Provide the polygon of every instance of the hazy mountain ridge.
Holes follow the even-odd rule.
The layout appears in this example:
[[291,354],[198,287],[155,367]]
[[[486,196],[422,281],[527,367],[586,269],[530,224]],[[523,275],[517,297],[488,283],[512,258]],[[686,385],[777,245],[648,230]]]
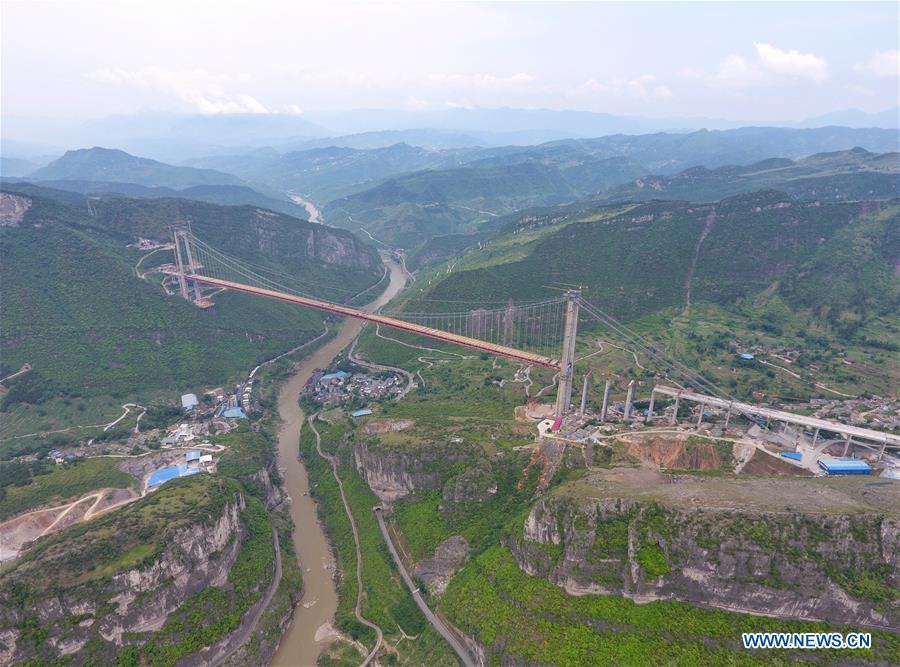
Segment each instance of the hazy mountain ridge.
[[121,150],[96,147],[67,151],[62,157],[27,175],[30,179],[57,181],[95,181],[137,183],[144,186],[181,188],[202,185],[240,185],[242,181],[233,175],[213,170],[174,166],[146,158],[131,155]]
[[[740,130],[736,134],[656,135],[649,137],[609,137],[595,140],[555,142],[525,149],[495,149],[494,154],[451,169],[422,171],[395,177],[385,183],[329,203],[324,212],[328,222],[353,229],[364,227],[385,242],[409,248],[428,240],[429,236],[475,231],[479,225],[517,209],[555,205],[599,192],[596,201],[671,199],[715,201],[741,192],[777,188],[804,199],[840,200],[883,199],[897,196],[899,167],[896,153],[875,154],[858,147],[851,150],[817,154],[795,162],[785,157],[771,157],[746,167],[736,164],[714,168],[694,166],[673,176],[646,176],[647,170],[637,158],[670,165],[704,155],[714,163],[732,154],[731,145],[736,138],[742,146],[749,141]],[[762,150],[780,136],[781,132],[770,141],[738,153],[745,156]],[[815,143],[814,138],[802,137],[794,142],[795,149]],[[670,151],[678,157],[660,161],[660,152]],[[835,143],[835,134],[828,132],[823,143]],[[630,156],[606,156],[617,151],[635,154]]]
[[401,143],[381,148],[369,149],[329,146],[281,154],[275,151],[255,151],[248,155],[218,156],[188,160],[187,165],[224,170],[234,173],[252,183],[259,183],[283,191],[293,190],[311,195],[318,202],[329,201],[373,186],[397,174],[435,168],[443,168],[464,164],[468,155],[477,154],[479,149],[429,150]]
[[574,198],[577,194],[557,169],[534,163],[521,163],[488,167],[463,167],[447,170],[424,170],[391,179],[369,190],[330,202],[324,213],[329,223],[353,229],[364,228],[375,237],[389,244],[410,247],[437,236],[475,230],[476,226],[499,215],[535,205],[558,203]]
[[[40,188],[47,188],[84,194],[93,199],[104,196],[122,196],[130,198],[182,198],[222,205],[254,205],[305,220],[309,219],[306,208],[285,200],[272,198],[244,185],[200,185],[177,189],[162,186],[156,187],[147,186],[135,183],[82,180],[36,180],[35,184]],[[11,179],[5,182],[21,191],[29,185],[28,179]]]
[[891,199],[900,192],[900,155],[893,153],[874,154],[859,147],[851,150],[817,154],[795,161],[785,158],[772,158],[748,166],[732,165],[712,169],[702,166],[693,167],[672,176],[654,175],[643,175],[633,182],[615,187],[597,197],[597,201],[637,201],[651,199],[671,199],[697,201],[713,201],[744,192],[770,188],[776,188],[803,199],[839,200],[858,199]]
[[[692,132],[700,129],[725,130],[755,125],[762,127],[809,128],[837,125],[856,128],[899,128],[900,116],[897,107],[873,114],[849,108],[800,121],[775,120],[764,122],[707,117],[679,117],[657,118],[584,111],[510,108],[435,109],[432,110],[367,109],[299,114],[259,114],[255,113],[200,115],[178,115],[154,113],[106,117],[78,123],[61,123],[50,128],[29,118],[4,116],[7,137],[65,146],[105,143],[117,145],[130,152],[150,155],[164,161],[177,161],[204,153],[234,154],[256,146],[273,146],[282,151],[296,150],[305,142],[329,141],[346,142],[367,141],[378,134],[399,133],[407,135],[404,141],[424,146],[447,147],[446,134],[472,137],[478,146],[527,145],[562,139],[662,132]],[[18,151],[13,157],[30,157],[26,152]],[[445,134],[445,139],[436,138],[433,133]]]

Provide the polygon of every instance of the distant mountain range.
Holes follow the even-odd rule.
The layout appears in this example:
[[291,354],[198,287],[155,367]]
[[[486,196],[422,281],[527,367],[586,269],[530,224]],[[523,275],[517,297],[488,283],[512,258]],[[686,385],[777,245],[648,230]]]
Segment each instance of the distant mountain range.
[[23,182],[34,182],[44,187],[94,195],[118,195],[135,198],[181,198],[226,205],[253,205],[273,210],[306,220],[308,216],[306,209],[292,202],[285,196],[269,196],[242,184],[241,180],[232,175],[212,170],[170,165],[156,161],[131,155],[123,151],[96,147],[68,152],[44,167],[30,170],[27,176],[6,180],[20,183],[19,188],[24,187]]
[[743,192],[775,188],[802,199],[814,199],[826,201],[891,199],[900,195],[900,153],[875,154],[860,148],[850,150],[816,154],[795,162],[786,158],[773,158],[747,166],[730,165],[710,170],[702,166],[693,167],[672,176],[645,175],[629,183],[612,188],[595,199],[598,201],[636,201],[654,199],[663,200],[714,201]]
[[878,127],[896,129],[900,126],[900,111],[896,108],[872,114],[853,109],[833,112],[802,121],[751,121],[701,117],[652,118],[567,110],[498,108],[460,108],[436,110],[361,109],[333,112],[311,112],[304,114],[230,114],[182,116],[161,113],[102,118],[78,123],[4,115],[4,157],[31,158],[52,153],[47,146],[115,145],[127,151],[174,163],[197,155],[234,154],[269,146],[283,152],[328,145],[358,148],[380,148],[400,141],[425,148],[456,148],[467,146],[533,145],[559,139],[596,137],[613,134],[682,133],[703,129],[720,130],[752,126],[806,128],[838,125],[856,128]]
[[307,212],[289,199],[289,192],[302,193],[320,204],[327,223],[362,231],[382,242],[411,249],[437,236],[472,233],[497,217],[526,208],[557,205],[593,196],[597,202],[661,198],[710,201],[754,189],[778,188],[799,197],[829,200],[890,198],[896,194],[898,133],[894,130],[827,127],[815,129],[749,128],[681,134],[615,135],[590,139],[570,139],[523,147],[428,149],[403,143],[380,148],[320,147],[285,153],[266,148],[241,155],[222,155],[190,160],[187,165],[175,166],[110,149],[96,148],[73,151],[28,175],[26,179],[41,185],[93,195],[122,195],[141,198],[180,197],[222,204],[258,206],[305,218]]
[[42,166],[35,162],[21,158],[16,158],[0,157],[0,177],[16,177],[23,176],[36,170]]
[[60,158],[27,175],[32,179],[42,181],[90,181],[135,183],[146,186],[182,188],[201,185],[238,185],[242,183],[237,177],[213,170],[174,166],[153,160],[131,155],[121,150],[95,147],[93,148],[68,151]]
[[[125,183],[79,180],[57,180],[40,181],[35,180],[41,190],[48,188],[89,195],[93,201],[103,197],[125,197],[137,199],[178,198],[231,206],[251,205],[275,211],[304,220],[308,220],[308,213],[305,208],[292,202],[267,196],[247,186],[237,185],[201,185],[178,189],[163,187],[150,187],[133,183]],[[22,179],[5,179],[1,182],[22,191],[30,189],[32,185],[26,177]]]
[[[787,158],[771,158],[748,166],[730,165],[710,169],[699,165],[672,175],[646,176],[648,169],[631,157],[596,157],[610,150],[610,140],[554,142],[529,150],[472,162],[463,167],[443,170],[426,170],[394,177],[373,188],[330,202],[325,209],[325,217],[330,223],[365,232],[386,243],[412,249],[422,242],[432,246],[426,253],[432,261],[442,255],[434,246],[435,237],[478,232],[491,227],[499,216],[529,207],[554,205],[586,197],[588,202],[658,200],[714,201],[739,193],[776,188],[799,198],[831,201],[891,199],[900,195],[900,166],[897,153],[874,154],[861,148],[813,155],[795,162]],[[698,155],[702,137],[684,134],[682,144],[664,155]],[[611,150],[631,151],[644,159],[658,156],[650,144],[631,143]],[[705,144],[709,161],[713,163],[728,151]],[[441,245],[446,251],[453,252],[457,244]],[[664,142],[672,135],[653,135]]]
[[[283,153],[271,149],[230,156],[220,155],[189,160],[186,165],[235,174],[251,184],[259,184],[277,190],[294,190],[305,193],[321,204],[377,186],[388,179],[409,172],[452,169],[460,167],[498,167],[531,162],[563,170],[581,193],[597,191],[647,173],[673,174],[688,167],[702,165],[711,168],[732,164],[743,165],[774,157],[796,159],[820,152],[845,150],[856,147],[879,153],[895,151],[900,147],[900,137],[895,130],[838,128],[800,129],[751,127],[724,131],[701,131],[684,134],[613,135],[591,139],[570,139],[531,146],[478,147],[435,150],[402,144],[376,149],[359,149],[347,147],[327,147]],[[629,162],[621,171],[622,179],[614,182],[607,175],[614,163],[603,162],[610,158],[627,158]]]

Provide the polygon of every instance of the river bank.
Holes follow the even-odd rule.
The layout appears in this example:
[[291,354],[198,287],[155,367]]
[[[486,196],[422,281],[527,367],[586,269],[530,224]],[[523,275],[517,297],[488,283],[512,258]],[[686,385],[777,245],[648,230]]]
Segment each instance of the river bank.
[[[317,632],[332,621],[337,605],[337,595],[334,583],[334,562],[330,547],[318,520],[315,503],[309,494],[308,478],[299,456],[299,436],[305,417],[298,400],[303,387],[316,368],[326,367],[334,357],[350,344],[360,332],[363,322],[345,319],[340,325],[335,337],[302,361],[293,375],[287,380],[279,391],[278,408],[282,423],[278,436],[278,465],[283,472],[284,490],[291,498],[290,514],[294,525],[293,540],[302,571],[303,583],[303,596],[299,605],[295,608],[291,624],[285,633],[271,664],[286,667],[315,664],[320,653],[331,640],[326,632],[319,632],[320,641],[316,641]],[[405,276],[401,267],[392,260],[384,260],[390,272],[390,280],[386,289],[378,298],[366,306],[365,310],[376,310],[393,298],[405,285]],[[285,562],[284,568],[293,566]]]
[[298,194],[293,192],[289,192],[288,196],[292,202],[304,207],[307,211],[308,215],[308,222],[316,224],[320,224],[323,222],[321,214],[319,210],[313,202]]

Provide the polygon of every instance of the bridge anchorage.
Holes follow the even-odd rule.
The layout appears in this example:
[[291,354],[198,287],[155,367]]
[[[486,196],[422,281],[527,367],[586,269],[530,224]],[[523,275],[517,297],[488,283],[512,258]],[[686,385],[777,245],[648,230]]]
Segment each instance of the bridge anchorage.
[[[186,226],[173,227],[175,265],[165,272],[176,277],[180,295],[203,309],[213,306],[211,295],[223,290],[235,291],[298,305],[333,314],[357,319],[439,341],[450,343],[480,352],[558,371],[559,382],[554,414],[560,418],[569,411],[572,398],[575,360],[575,347],[581,295],[581,289],[568,289],[562,297],[519,305],[509,302],[503,307],[452,312],[398,313],[392,317],[346,304],[354,295],[339,287],[319,285],[315,287],[300,282],[290,276],[269,271],[228,255],[197,239]],[[336,296],[333,301],[312,296],[309,291],[327,292]]]

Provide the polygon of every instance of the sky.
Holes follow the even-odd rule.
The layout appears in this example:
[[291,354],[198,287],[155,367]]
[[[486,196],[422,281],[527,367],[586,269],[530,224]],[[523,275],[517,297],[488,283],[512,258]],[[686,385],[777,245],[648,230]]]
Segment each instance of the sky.
[[874,113],[898,105],[900,3],[520,3],[302,3],[169,1],[82,3],[1,2],[3,116],[74,120],[143,113],[213,114],[234,113],[298,114],[359,108],[414,109],[493,107],[572,109],[663,118],[699,116],[757,121],[792,121],[851,107]]

